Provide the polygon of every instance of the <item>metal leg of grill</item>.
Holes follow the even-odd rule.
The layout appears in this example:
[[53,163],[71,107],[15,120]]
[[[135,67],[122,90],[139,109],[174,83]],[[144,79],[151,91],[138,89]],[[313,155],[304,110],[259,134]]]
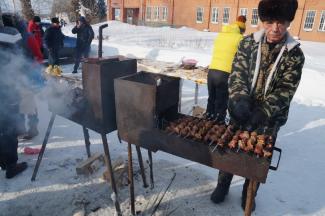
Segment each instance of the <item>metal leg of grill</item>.
[[91,145],[89,138],[90,140],[89,132],[87,128],[83,126],[81,127],[83,127],[83,131],[85,142],[86,150],[88,158],[91,157],[90,147],[90,143]]
[[152,152],[150,151],[148,151],[149,162],[150,172],[150,188],[152,189],[154,188],[154,184],[153,169],[152,154]]
[[254,198],[255,200],[255,195],[257,188],[257,184],[259,184],[255,181],[251,180],[250,179],[249,184],[247,191],[247,197],[246,199],[245,214],[243,215],[247,216],[251,216],[252,209]]
[[135,203],[134,186],[133,169],[132,152],[132,148],[130,143],[128,143],[128,175],[129,183],[130,199],[131,211],[132,215],[135,215]]
[[115,206],[118,216],[122,216],[122,212],[121,212],[119,200],[117,190],[115,179],[114,177],[112,165],[110,156],[108,144],[106,136],[106,134],[101,134],[105,154],[105,158],[106,164],[110,179],[111,179],[111,185],[113,192],[115,195],[115,200],[112,200],[115,202]]
[[52,113],[50,121],[44,138],[41,149],[40,153],[39,153],[38,157],[33,173],[31,180],[31,181],[35,181],[36,176],[38,172],[39,167],[44,153],[48,140],[50,133],[52,129],[53,124],[56,116],[56,114]]
[[149,187],[148,186],[146,179],[145,171],[143,162],[141,150],[139,146],[136,146],[136,149],[139,163],[140,169],[141,174],[143,182],[143,187],[145,188]]
[[194,104],[195,106],[198,105],[198,99],[199,89],[199,85],[196,81],[195,83],[195,91],[194,100]]

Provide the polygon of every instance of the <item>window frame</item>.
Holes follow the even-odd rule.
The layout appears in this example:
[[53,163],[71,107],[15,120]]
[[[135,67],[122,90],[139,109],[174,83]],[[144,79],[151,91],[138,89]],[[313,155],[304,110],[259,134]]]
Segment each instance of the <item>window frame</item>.
[[[212,7],[211,10],[211,23],[216,24],[218,24],[219,20],[219,8],[217,7]],[[214,16],[214,11],[216,11],[216,16]],[[216,18],[216,20],[213,19]]]
[[[240,8],[240,11],[239,15],[244,15],[242,16],[248,17],[248,8]],[[246,11],[246,14],[242,14],[242,11]]]
[[160,13],[159,8],[160,10],[159,6],[153,6],[153,16],[152,20],[154,21],[158,21],[160,17]]
[[[203,23],[204,21],[204,7],[197,7],[196,10],[196,23]],[[198,20],[199,15],[198,17],[199,9],[202,9],[201,14],[202,12],[201,19],[203,20],[199,21],[201,20]]]
[[[152,19],[152,6],[147,6],[146,9],[146,13],[145,18],[146,16],[146,21],[151,21]],[[149,10],[149,14],[148,12]]]
[[[258,25],[259,19],[258,12],[258,8],[252,8],[251,21],[250,23],[252,27],[257,27]],[[254,11],[256,12],[254,15]]]
[[162,7],[161,8],[161,16],[162,14],[161,20],[163,21],[167,21],[168,19],[168,7],[164,6]]
[[318,30],[319,31],[321,32],[325,32],[325,10],[322,10],[321,14],[320,19]]
[[[229,24],[230,16],[230,9],[232,8],[228,7],[224,7],[223,10],[222,24]],[[228,13],[227,22],[225,22],[225,16],[226,12],[225,14],[226,10],[227,9],[228,9]]]
[[[313,31],[314,23],[315,25],[315,20],[317,13],[317,11],[315,10],[307,10],[306,13],[305,19],[304,21],[303,30],[307,32],[312,31]],[[309,12],[310,13],[314,13],[313,17],[308,17]],[[307,26],[306,28],[306,25],[311,25],[311,27],[309,27]],[[308,23],[306,22],[310,22],[311,20],[312,19],[312,23]]]

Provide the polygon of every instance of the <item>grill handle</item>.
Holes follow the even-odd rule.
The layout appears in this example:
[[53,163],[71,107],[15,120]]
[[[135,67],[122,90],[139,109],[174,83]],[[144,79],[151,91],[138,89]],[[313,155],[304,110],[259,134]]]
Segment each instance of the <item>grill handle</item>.
[[278,168],[282,153],[282,149],[275,147],[273,147],[273,151],[275,151],[279,152],[279,155],[276,167],[270,165],[269,168],[271,170],[272,170],[276,171]]

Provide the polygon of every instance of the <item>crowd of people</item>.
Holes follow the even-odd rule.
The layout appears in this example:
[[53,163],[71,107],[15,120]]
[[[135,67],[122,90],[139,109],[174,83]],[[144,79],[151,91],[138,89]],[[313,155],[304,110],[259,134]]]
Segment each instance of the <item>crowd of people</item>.
[[[57,17],[51,18],[51,26],[47,28],[44,33],[41,24],[41,17],[35,16],[28,23],[17,14],[2,15],[4,27],[0,27],[0,34],[4,35],[4,40],[0,42],[1,51],[0,56],[1,63],[0,66],[1,71],[0,94],[1,101],[0,114],[0,169],[6,171],[6,177],[11,178],[24,171],[27,167],[27,162],[17,163],[18,159],[17,148],[19,139],[27,140],[32,139],[38,135],[38,114],[35,96],[37,87],[39,87],[43,81],[41,73],[44,62],[44,52],[46,48],[48,52],[48,63],[51,68],[55,66],[59,65],[59,54],[64,42],[64,35],[61,30],[61,26],[66,24],[63,19],[59,20]],[[94,37],[94,32],[84,17],[80,17],[75,28],[71,31],[77,35],[77,42],[75,50],[75,64],[73,73],[77,72],[82,57],[89,57],[90,45]],[[22,65],[15,67],[9,64],[13,62],[13,58]],[[11,77],[16,76],[14,81]],[[17,40],[10,39],[10,37],[17,39]]]

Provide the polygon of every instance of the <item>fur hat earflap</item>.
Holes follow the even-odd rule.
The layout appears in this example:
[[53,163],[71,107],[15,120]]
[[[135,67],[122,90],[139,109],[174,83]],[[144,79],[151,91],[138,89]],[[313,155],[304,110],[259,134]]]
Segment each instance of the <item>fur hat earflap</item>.
[[298,7],[298,3],[297,0],[262,0],[259,2],[258,9],[258,13],[259,17],[262,22],[267,21],[279,20],[280,21],[287,21],[291,22],[294,19],[296,11]]

